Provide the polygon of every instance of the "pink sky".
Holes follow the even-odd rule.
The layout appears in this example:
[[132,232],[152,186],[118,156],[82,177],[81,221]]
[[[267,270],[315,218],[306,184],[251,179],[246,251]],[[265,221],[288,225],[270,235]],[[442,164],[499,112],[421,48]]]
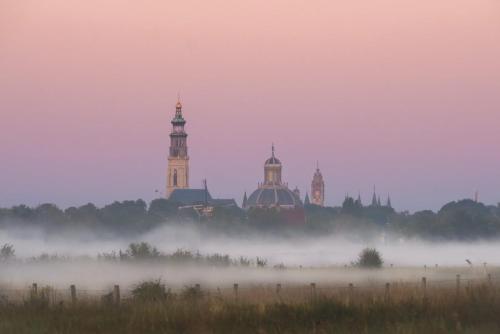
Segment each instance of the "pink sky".
[[389,191],[397,210],[436,209],[448,201],[471,196],[477,188],[482,201],[495,205],[500,199],[500,2],[493,0],[252,1],[0,0],[0,206],[53,202],[63,207],[91,202],[101,205],[116,200],[141,198],[151,201],[155,189],[164,189],[170,125],[178,90],[182,94],[191,160],[191,187],[198,187],[205,177],[214,196],[235,198],[240,201],[244,190],[251,192],[261,180],[264,160],[269,156],[272,141],[284,166],[284,178],[292,188],[297,184],[303,193],[308,190],[317,159],[325,177],[327,204],[339,206],[346,192],[356,195],[359,189],[367,203],[374,183],[384,197]]

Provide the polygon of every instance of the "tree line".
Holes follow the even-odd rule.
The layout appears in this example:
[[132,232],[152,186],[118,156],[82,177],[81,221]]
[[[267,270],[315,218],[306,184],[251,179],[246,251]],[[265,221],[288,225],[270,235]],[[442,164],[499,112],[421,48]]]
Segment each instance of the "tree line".
[[42,204],[36,207],[19,205],[8,208],[0,208],[0,228],[4,229],[20,227],[36,227],[48,233],[55,234],[65,231],[91,230],[97,232],[105,232],[115,235],[132,235],[145,232],[164,225],[189,224],[217,233],[257,233],[261,232],[279,234],[290,233],[310,235],[341,234],[349,234],[361,237],[384,234],[410,238],[466,240],[496,238],[500,236],[500,205],[492,206],[466,199],[448,203],[436,212],[429,210],[419,211],[411,214],[407,212],[397,212],[389,206],[374,205],[366,206],[348,196],[341,207],[322,207],[310,204],[305,206],[306,224],[290,226],[282,219],[279,210],[274,209],[245,211],[237,207],[215,207],[212,218],[200,218],[193,210],[179,210],[180,204],[164,199],[155,199],[149,205],[141,199],[135,200],[117,201],[100,208],[91,203],[81,206],[62,209],[53,204]]

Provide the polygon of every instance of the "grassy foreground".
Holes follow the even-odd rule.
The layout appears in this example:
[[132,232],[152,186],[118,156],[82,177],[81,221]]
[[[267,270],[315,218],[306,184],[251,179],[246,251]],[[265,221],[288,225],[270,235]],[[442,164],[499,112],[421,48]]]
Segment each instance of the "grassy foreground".
[[166,295],[161,298],[143,299],[131,298],[122,300],[120,306],[104,300],[79,300],[74,304],[68,301],[53,303],[47,303],[37,297],[21,303],[3,303],[0,307],[0,333],[178,333],[450,333],[454,332],[473,333],[500,333],[500,300],[497,288],[486,284],[475,286],[464,287],[458,292],[452,287],[437,287],[424,291],[414,286],[394,286],[389,295],[385,289],[365,289],[353,291],[343,290],[333,294],[293,294],[287,298],[272,298],[257,288],[255,293],[250,289],[237,297],[214,293],[197,293],[191,289],[183,293]]

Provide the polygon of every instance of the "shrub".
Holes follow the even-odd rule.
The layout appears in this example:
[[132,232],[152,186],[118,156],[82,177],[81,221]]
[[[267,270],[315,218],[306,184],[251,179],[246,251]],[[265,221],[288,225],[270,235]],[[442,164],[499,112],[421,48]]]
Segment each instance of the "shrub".
[[382,257],[381,256],[379,252],[374,248],[366,248],[362,250],[356,263],[357,266],[364,268],[381,268],[383,263]]
[[199,285],[195,285],[197,286],[186,286],[182,291],[180,295],[184,300],[191,301],[196,301],[201,299],[204,295],[204,294],[201,290]]
[[257,267],[262,267],[262,268],[267,266],[267,260],[263,258],[257,257],[256,260]]
[[128,249],[127,250],[127,254],[130,258],[138,260],[143,259],[149,259],[158,258],[160,255],[159,251],[153,246],[145,242],[140,242],[142,243],[132,243],[130,244]]
[[9,244],[4,244],[0,249],[0,260],[5,261],[13,259],[15,255],[15,251],[13,245]]
[[167,291],[165,286],[160,279],[152,281],[145,281],[137,285],[132,291],[132,295],[135,300],[144,302],[148,302],[165,301],[170,295],[170,291]]

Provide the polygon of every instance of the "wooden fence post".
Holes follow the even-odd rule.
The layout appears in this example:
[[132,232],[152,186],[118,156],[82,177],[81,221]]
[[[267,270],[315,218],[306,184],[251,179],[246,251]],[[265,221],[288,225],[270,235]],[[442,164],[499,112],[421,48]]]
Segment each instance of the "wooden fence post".
[[349,283],[348,288],[348,305],[351,305],[353,301],[353,296],[354,292],[353,289],[354,291],[353,283]]
[[114,302],[116,306],[120,305],[121,299],[120,293],[120,289],[119,285],[114,285],[113,295],[114,299]]
[[315,299],[316,297],[316,283],[310,283],[311,291],[311,295],[312,299]]
[[70,288],[71,296],[71,300],[73,304],[76,304],[77,297],[76,296],[76,287],[75,285],[71,285]]
[[456,293],[457,297],[459,296],[460,292],[460,274],[457,274],[456,277]]
[[491,288],[492,285],[492,277],[491,273],[488,273],[487,277],[488,279],[488,283]]
[[426,298],[427,294],[426,289],[427,291],[427,281],[426,277],[422,277],[421,282],[423,294],[424,301]]
[[277,284],[276,285],[276,292],[279,296],[281,291],[281,287],[282,287],[280,283],[279,283]]
[[36,297],[38,293],[37,288],[37,283],[33,283],[32,286],[32,294],[35,298]]
[[385,302],[388,302],[390,298],[390,284],[388,281],[385,285],[385,297],[384,295]]
[[235,298],[237,299],[238,297],[238,287],[239,287],[238,283],[234,283],[236,284],[233,284],[233,289]]

